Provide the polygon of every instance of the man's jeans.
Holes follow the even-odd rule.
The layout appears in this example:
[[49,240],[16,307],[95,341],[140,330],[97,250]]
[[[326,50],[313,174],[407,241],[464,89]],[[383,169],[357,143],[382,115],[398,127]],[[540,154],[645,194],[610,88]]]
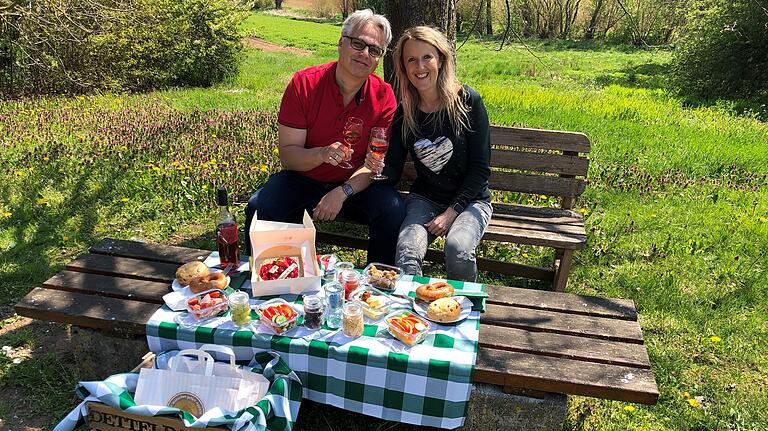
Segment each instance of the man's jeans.
[[[445,260],[447,271],[447,277],[454,280],[475,281],[477,272],[475,249],[483,235],[491,217],[493,209],[489,202],[473,201],[458,216],[450,228],[445,241]],[[407,214],[401,228],[397,244],[396,263],[406,274],[417,275],[422,275],[422,263],[428,247],[437,237],[428,232],[425,225],[447,209],[447,205],[438,204],[412,192],[406,199]]]
[[[373,182],[369,187],[346,200],[339,214],[343,217],[369,226],[368,261],[394,264],[394,254],[399,230],[405,214],[405,205],[402,198],[392,186],[379,182]],[[332,189],[340,185],[335,183],[324,183],[306,177],[295,171],[284,170],[271,176],[265,184],[250,197],[246,210],[246,218],[245,233],[249,231],[250,224],[256,210],[260,220],[266,220],[297,223],[301,223],[305,208],[311,215],[322,197]],[[250,241],[246,240],[246,253],[251,255]]]

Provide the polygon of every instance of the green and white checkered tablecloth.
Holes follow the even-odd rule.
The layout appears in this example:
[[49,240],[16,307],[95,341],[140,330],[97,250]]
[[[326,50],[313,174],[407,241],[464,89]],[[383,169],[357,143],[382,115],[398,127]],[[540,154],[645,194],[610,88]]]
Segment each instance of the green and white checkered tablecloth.
[[[342,332],[325,329],[310,331],[301,325],[284,336],[273,335],[271,330],[257,322],[250,330],[237,330],[226,314],[200,326],[188,326],[175,323],[180,313],[163,306],[147,322],[147,336],[150,349],[154,352],[179,349],[196,348],[203,344],[212,343],[231,347],[239,360],[248,361],[257,351],[276,350],[303,382],[304,398],[387,420],[452,429],[463,425],[471,389],[478,344],[480,312],[473,310],[467,319],[453,326],[434,323],[425,341],[410,348],[388,334],[384,320],[374,324],[366,323],[363,337],[348,339]],[[396,286],[396,293],[407,294],[420,284],[439,280],[420,277],[404,276]],[[484,290],[483,284],[451,282],[455,287],[467,290]],[[242,289],[250,291],[250,282],[246,281]],[[252,304],[260,303],[263,299],[251,299]]]

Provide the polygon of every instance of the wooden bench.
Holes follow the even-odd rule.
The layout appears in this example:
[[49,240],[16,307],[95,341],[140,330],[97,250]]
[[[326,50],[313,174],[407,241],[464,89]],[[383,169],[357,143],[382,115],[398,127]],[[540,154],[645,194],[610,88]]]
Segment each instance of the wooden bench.
[[[590,150],[590,142],[586,135],[579,133],[496,126],[492,126],[491,133],[492,152],[491,159],[492,171],[489,184],[492,194],[494,213],[483,239],[488,240],[554,248],[554,261],[552,267],[539,267],[478,257],[478,269],[551,282],[556,291],[564,291],[571,265],[573,252],[586,247],[586,234],[582,214],[571,210],[574,200],[584,192],[589,161],[586,155]],[[367,240],[344,233],[335,233],[326,229],[317,232],[317,240],[324,243],[362,249],[367,249]],[[511,192],[556,198],[560,201],[557,207],[543,207],[510,204],[499,201]],[[404,169],[399,189],[405,191],[416,175],[413,163],[408,161]],[[429,261],[443,262],[444,258],[442,251],[430,249],[426,257]]]
[[[633,302],[629,300],[611,299],[488,285],[489,300],[481,321],[475,381],[500,385],[508,392],[522,392],[530,395],[542,392],[581,395],[654,405],[659,395]],[[28,293],[14,308],[19,315],[141,337],[145,336],[145,324],[162,303],[162,296],[168,292],[178,266],[184,262],[203,259],[210,253],[206,250],[106,239],[94,245],[89,253],[79,256],[62,271]]]

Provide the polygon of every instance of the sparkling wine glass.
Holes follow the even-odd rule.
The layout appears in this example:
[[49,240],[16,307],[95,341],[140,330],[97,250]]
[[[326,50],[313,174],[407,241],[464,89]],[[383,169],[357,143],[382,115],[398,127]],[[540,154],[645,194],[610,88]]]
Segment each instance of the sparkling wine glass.
[[[351,153],[353,151],[352,147],[359,141],[362,134],[363,126],[363,120],[357,117],[349,117],[343,130],[344,144]],[[347,169],[352,169],[353,165],[347,161],[343,161],[337,166]]]
[[[381,127],[373,127],[371,130],[369,144],[369,150],[372,157],[378,160],[384,160],[389,145],[387,135],[387,128]],[[369,178],[376,180],[383,180],[389,178],[380,172],[377,172]]]

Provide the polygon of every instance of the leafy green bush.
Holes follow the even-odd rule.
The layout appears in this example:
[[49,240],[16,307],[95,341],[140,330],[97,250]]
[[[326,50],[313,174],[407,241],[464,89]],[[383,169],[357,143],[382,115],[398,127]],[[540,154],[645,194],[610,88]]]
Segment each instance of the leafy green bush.
[[26,94],[57,93],[83,93],[101,90],[118,91],[138,91],[171,86],[209,86],[237,73],[240,46],[238,26],[245,16],[242,9],[232,0],[108,0],[93,2],[43,0],[26,4],[11,4],[9,12],[0,15],[0,93],[6,97]]
[[695,7],[690,13],[680,42],[676,49],[673,62],[673,81],[679,92],[701,99],[744,97],[768,98],[768,9],[755,0],[698,0]]
[[272,9],[275,8],[275,0],[240,0],[240,4],[250,10]]

